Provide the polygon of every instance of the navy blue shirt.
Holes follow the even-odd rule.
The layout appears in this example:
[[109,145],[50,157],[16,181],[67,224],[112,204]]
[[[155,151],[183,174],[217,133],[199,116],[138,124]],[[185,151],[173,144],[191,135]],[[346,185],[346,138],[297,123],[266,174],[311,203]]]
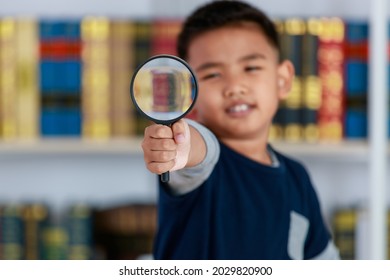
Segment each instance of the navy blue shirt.
[[304,259],[310,259],[321,253],[326,247],[330,240],[330,235],[323,221],[317,196],[307,173],[301,164],[279,153],[274,151],[280,163],[278,167],[263,165],[239,154],[220,142],[221,149],[219,159],[208,179],[199,187],[183,195],[172,195],[166,185],[160,183],[158,211],[158,232],[155,239],[154,254],[154,259],[290,259],[297,255]]

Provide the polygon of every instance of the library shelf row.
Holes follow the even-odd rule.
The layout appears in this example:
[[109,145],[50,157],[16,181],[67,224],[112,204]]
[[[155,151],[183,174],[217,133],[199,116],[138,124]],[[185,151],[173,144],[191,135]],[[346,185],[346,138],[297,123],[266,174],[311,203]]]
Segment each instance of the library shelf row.
[[[118,138],[103,140],[95,140],[75,138],[55,138],[31,140],[0,141],[0,155],[33,155],[37,156],[50,154],[55,155],[74,154],[81,155],[85,154],[108,155],[141,155],[142,151],[141,146],[142,138],[138,137],[132,138]],[[293,143],[278,141],[273,142],[272,146],[277,150],[296,157],[304,157],[317,158],[322,160],[361,161],[367,161],[369,154],[369,147],[367,141],[363,140],[346,140],[338,142],[325,142],[307,143],[303,142]]]

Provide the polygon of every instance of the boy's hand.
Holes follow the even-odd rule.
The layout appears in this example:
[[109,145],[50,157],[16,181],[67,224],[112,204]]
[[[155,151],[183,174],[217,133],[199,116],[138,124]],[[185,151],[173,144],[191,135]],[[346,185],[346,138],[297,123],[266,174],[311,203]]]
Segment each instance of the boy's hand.
[[144,139],[142,143],[142,147],[144,154],[145,163],[149,171],[153,173],[160,174],[168,171],[172,171],[180,169],[186,166],[189,158],[190,148],[190,133],[188,124],[182,119],[174,123],[171,127],[164,125],[153,124],[145,129]]

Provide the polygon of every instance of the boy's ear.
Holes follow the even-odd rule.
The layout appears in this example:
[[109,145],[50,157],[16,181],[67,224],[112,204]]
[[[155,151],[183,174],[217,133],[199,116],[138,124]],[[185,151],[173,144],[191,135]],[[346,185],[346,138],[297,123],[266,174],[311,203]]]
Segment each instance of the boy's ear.
[[285,60],[280,63],[278,67],[277,72],[278,77],[277,78],[278,95],[280,99],[285,99],[288,95],[291,89],[295,72],[293,64],[289,60]]

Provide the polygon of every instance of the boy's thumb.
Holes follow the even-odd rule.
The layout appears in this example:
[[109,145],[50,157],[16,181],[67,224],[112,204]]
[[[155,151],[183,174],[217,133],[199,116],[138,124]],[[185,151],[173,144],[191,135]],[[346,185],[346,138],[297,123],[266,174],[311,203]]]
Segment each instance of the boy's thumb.
[[177,144],[181,144],[185,142],[188,132],[188,124],[182,119],[173,124],[172,129],[174,137],[174,139]]

